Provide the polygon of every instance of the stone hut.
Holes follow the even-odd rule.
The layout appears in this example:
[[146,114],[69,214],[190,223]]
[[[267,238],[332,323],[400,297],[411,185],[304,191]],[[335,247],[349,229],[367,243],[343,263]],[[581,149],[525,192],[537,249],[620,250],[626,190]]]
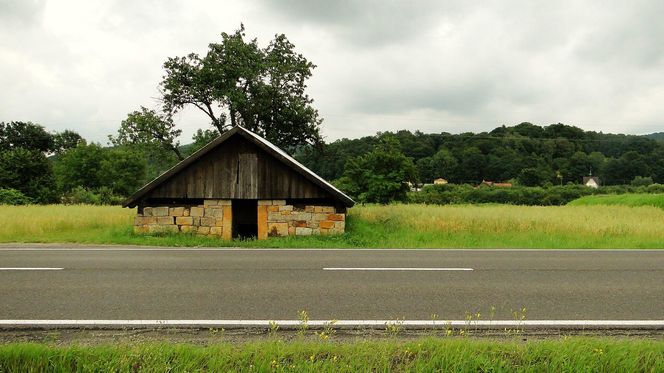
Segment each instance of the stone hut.
[[141,233],[164,232],[184,232],[230,239],[240,237],[256,237],[261,240],[271,236],[295,236],[339,234],[345,231],[346,210],[355,203],[352,199],[265,139],[242,127],[236,126],[143,187],[125,201],[123,207],[138,207],[134,227],[135,231]]

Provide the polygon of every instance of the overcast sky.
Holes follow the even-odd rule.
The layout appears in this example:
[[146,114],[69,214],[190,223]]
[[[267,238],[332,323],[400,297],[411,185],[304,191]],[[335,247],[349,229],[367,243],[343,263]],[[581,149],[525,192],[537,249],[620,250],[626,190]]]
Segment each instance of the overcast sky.
[[[433,132],[481,131],[527,121],[542,125],[561,122],[590,130],[638,134],[664,131],[664,1],[433,1],[346,0],[332,1],[304,0],[263,1],[95,0],[68,1],[0,0],[0,121],[35,121],[50,130],[74,129],[89,139],[106,143],[106,136],[116,131],[121,119],[141,105],[157,108],[158,87],[165,58],[196,52],[204,54],[209,42],[218,42],[222,31],[231,33],[244,22],[248,36],[256,37],[263,47],[278,33],[285,33],[297,50],[317,65],[308,90],[323,118],[323,134],[328,141],[344,137],[355,138],[380,131],[406,129]],[[195,130],[209,125],[203,114],[190,110],[177,118],[186,144]]]

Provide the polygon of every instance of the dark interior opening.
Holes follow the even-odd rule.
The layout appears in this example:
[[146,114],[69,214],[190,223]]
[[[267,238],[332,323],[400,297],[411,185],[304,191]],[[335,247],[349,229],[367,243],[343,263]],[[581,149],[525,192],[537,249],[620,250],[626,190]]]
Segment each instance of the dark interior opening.
[[232,226],[233,238],[251,238],[257,236],[257,200],[252,200],[239,199],[235,200],[232,200]]

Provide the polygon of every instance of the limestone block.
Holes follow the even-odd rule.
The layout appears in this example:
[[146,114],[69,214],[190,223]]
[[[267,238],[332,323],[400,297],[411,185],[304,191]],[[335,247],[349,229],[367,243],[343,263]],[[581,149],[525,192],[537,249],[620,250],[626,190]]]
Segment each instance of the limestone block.
[[187,217],[190,216],[190,210],[187,208],[185,208],[183,212],[183,215],[181,215]]
[[217,204],[220,206],[230,206],[232,205],[232,201],[230,200],[217,200]]
[[297,227],[296,230],[296,235],[299,236],[308,236],[312,234],[312,229],[307,227]]
[[200,225],[203,226],[215,226],[216,224],[216,218],[212,217],[202,217],[204,218],[200,218]]
[[180,231],[184,233],[190,233],[194,232],[195,227],[194,227],[190,225],[183,225],[181,226],[180,227]]
[[268,232],[267,227],[268,211],[268,207],[272,206],[257,206],[257,239],[262,240],[267,238]]
[[206,199],[205,201],[204,199],[204,206],[206,207],[210,206],[214,206],[218,205],[218,200],[210,200]]
[[344,221],[345,219],[345,214],[330,214],[327,216],[327,220],[336,221]]
[[147,226],[150,233],[172,233],[180,231],[176,225],[164,225],[161,224],[157,225],[151,225]]
[[178,216],[175,220],[177,225],[185,226],[189,226],[193,225],[193,219],[192,217],[188,217]]
[[337,212],[336,211],[334,206],[323,206],[322,208],[322,212],[333,213]]
[[140,234],[147,233],[148,231],[148,227],[146,226],[141,225],[139,226],[134,226],[134,233]]
[[183,216],[184,212],[184,207],[171,207],[169,210],[169,215],[174,217]]
[[321,231],[319,228],[312,228],[312,235],[320,235]]
[[345,222],[343,221],[337,221],[339,222],[335,222],[335,229],[339,230],[340,232],[344,232],[345,230]]
[[222,234],[221,238],[225,240],[232,240],[232,205],[224,205],[223,208],[224,209],[223,214]]
[[167,207],[154,207],[152,210],[152,215],[155,216],[169,216],[169,208]]
[[290,236],[294,236],[296,233],[296,228],[294,227],[289,227],[288,230],[288,235]]
[[152,216],[153,214],[153,208],[151,207],[144,207],[143,210],[143,216]]
[[285,217],[278,212],[268,212],[268,222],[284,222]]
[[330,229],[335,227],[335,222],[331,221],[321,221],[319,226],[323,229]]
[[205,210],[205,208],[199,207],[191,207],[190,212],[190,216],[195,217],[200,217],[204,216]]
[[195,226],[200,226],[200,219],[202,218],[196,217],[192,217],[192,225]]
[[170,216],[158,216],[157,219],[156,223],[160,225],[173,225],[174,223],[174,217]]
[[315,221],[310,221],[308,222],[307,223],[307,227],[312,228],[319,228],[319,222]]
[[268,236],[273,237],[287,236],[288,234],[288,228],[289,228],[287,223],[268,223]]
[[134,220],[134,225],[136,226],[140,226],[145,224],[144,221],[144,217],[142,216],[136,216]]
[[297,220],[299,221],[294,221],[293,224],[294,227],[307,227],[308,223],[306,220]]
[[272,200],[258,200],[257,202],[258,206],[268,206],[272,205]]
[[286,200],[272,200],[272,205],[286,205]]
[[288,211],[293,211],[293,205],[283,205],[281,206],[276,206],[278,207],[278,211],[283,211],[281,212]]
[[320,229],[320,235],[330,235],[332,231],[331,229]]
[[281,206],[275,206],[269,205],[271,206],[267,206],[267,211],[270,212],[278,212],[280,207]]
[[305,206],[305,207],[304,211],[307,212],[314,212],[315,208],[315,206]]
[[223,207],[219,207],[215,206],[216,207],[209,207],[205,209],[205,216],[208,217],[216,217],[214,218],[220,217],[218,218],[223,217]]
[[286,216],[287,217],[291,215],[292,215],[292,211],[282,211],[279,213],[283,216]]
[[197,232],[199,234],[209,234],[210,232],[210,227],[203,226],[199,226],[201,227],[198,227]]
[[214,226],[216,227],[210,227],[209,235],[214,235],[221,236],[222,232],[222,228],[220,227]]
[[290,215],[292,218],[292,220],[308,220],[306,221],[312,220],[312,213],[300,212],[296,212],[298,213],[293,213]]
[[328,215],[329,214],[320,212],[318,213],[313,213],[312,216],[311,220],[315,221],[319,221],[328,220]]
[[224,222],[223,216],[222,218],[215,218],[215,226],[222,227]]

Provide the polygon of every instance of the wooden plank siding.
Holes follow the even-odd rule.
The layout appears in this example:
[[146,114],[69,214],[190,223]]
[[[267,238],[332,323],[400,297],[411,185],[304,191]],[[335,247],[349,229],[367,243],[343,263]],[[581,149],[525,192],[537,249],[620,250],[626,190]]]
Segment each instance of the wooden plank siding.
[[143,199],[161,198],[174,199],[285,199],[334,198],[330,193],[316,185],[294,170],[246,139],[240,136],[234,136],[178,172],[144,195]]

